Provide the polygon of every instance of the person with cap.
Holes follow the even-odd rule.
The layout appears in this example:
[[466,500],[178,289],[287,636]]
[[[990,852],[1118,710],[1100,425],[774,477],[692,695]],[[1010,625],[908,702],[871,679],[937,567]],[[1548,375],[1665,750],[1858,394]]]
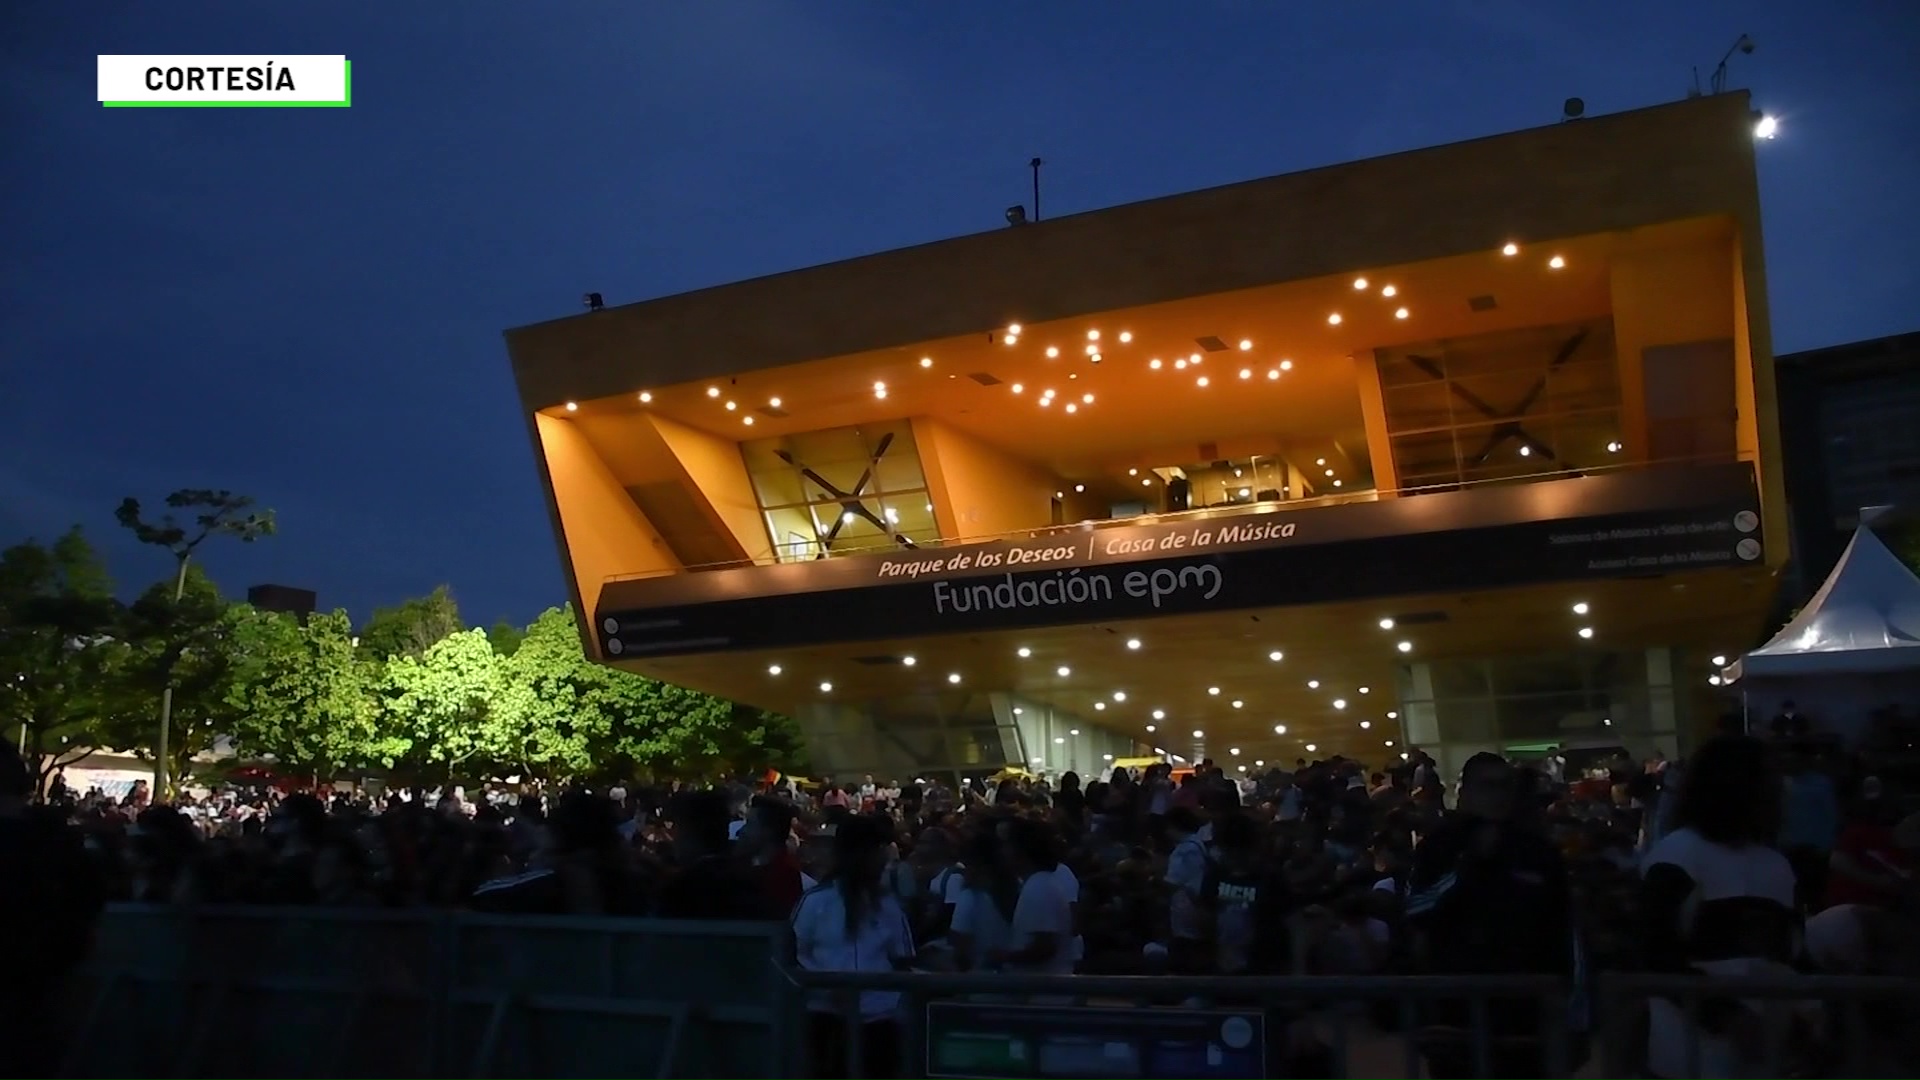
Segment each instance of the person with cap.
[[[1460,775],[1455,808],[1415,849],[1405,905],[1406,924],[1413,935],[1414,965],[1427,973],[1452,975],[1545,974],[1578,978],[1580,963],[1567,870],[1561,854],[1546,836],[1521,822],[1521,776],[1503,756],[1485,751],[1468,759]],[[1473,1032],[1473,1002],[1464,999],[1434,1003],[1423,1043],[1430,1077],[1541,1077],[1547,1064],[1537,1038],[1542,1029],[1539,1001],[1494,999],[1484,1003],[1488,1031]],[[1476,1038],[1488,1038],[1484,1074],[1477,1072]]]

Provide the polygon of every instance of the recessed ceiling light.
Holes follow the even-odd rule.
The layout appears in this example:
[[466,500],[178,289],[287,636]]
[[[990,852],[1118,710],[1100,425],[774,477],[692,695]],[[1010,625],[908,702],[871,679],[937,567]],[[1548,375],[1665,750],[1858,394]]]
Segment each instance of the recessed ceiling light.
[[1071,672],[1070,668],[1066,666],[1061,666],[1056,669],[1057,676],[1064,678],[1070,676]]
[[1094,707],[1096,711],[1104,711],[1107,705],[1103,702],[1095,702]]
[[1278,662],[1282,660],[1284,655],[1282,651],[1278,650],[1273,650],[1268,655],[1269,661]]
[[922,368],[930,368],[933,364],[933,359],[928,356],[924,356],[920,359],[919,363]]
[[1378,626],[1383,630],[1390,630],[1394,628],[1396,624],[1394,619],[1390,617],[1383,617],[1378,622]]
[[1195,352],[1188,355],[1187,359],[1191,364],[1198,365],[1202,363],[1203,357],[1199,352]]
[[775,664],[769,666],[767,669],[767,673],[772,676],[777,676],[781,674],[783,669],[782,669],[781,665]]
[[1308,742],[1304,747],[1307,752],[1311,753],[1317,751],[1316,745]]
[[1009,334],[1003,337],[1003,344],[1010,347],[1018,344],[1019,336],[1015,334]]
[[1710,675],[1707,681],[1710,686],[1719,686],[1722,682],[1722,677],[1716,674],[1714,675]]
[[1408,318],[1410,313],[1408,308],[1404,307],[1400,307],[1395,312],[1395,318],[1399,320],[1404,320]]
[[1102,754],[1102,760],[1105,761],[1110,762],[1114,760],[1114,755],[1110,754]]
[[751,415],[745,415],[742,419],[743,425],[748,426],[752,426],[755,422],[755,418]]
[[1202,729],[1194,729],[1191,736],[1197,739],[1205,737]]
[[1287,727],[1283,724],[1278,724],[1273,729],[1274,733],[1278,735],[1285,735],[1287,731]]
[[1578,630],[1578,636],[1584,639],[1591,639],[1594,635],[1594,630],[1590,627],[1583,627]]
[[1150,369],[1157,370],[1162,367],[1162,361],[1158,358],[1154,358],[1150,360],[1148,365]]
[[567,412],[576,412],[578,409],[578,403],[573,401],[569,401],[564,404]]
[[1723,655],[1717,655],[1711,658],[1711,664],[1716,667],[1722,667],[1726,665],[1728,659]]
[[1076,484],[1073,489],[1077,493],[1084,493],[1085,489],[1085,484]]
[[1094,402],[1095,398],[1094,394],[1090,393],[1083,393],[1082,402],[1085,404],[1090,404]]
[[957,684],[961,682],[961,675],[958,673],[950,673],[946,680],[951,684]]
[[1229,753],[1232,755],[1237,756],[1241,754],[1241,750],[1237,746],[1229,749]]
[[1160,720],[1165,718],[1165,711],[1160,709],[1154,709],[1151,715],[1156,720]]
[[1368,288],[1369,282],[1365,277],[1357,277],[1353,283],[1354,290],[1364,290]]
[[1052,403],[1053,398],[1049,395],[1044,395],[1039,398],[1038,403],[1041,407],[1049,407]]
[[1364,730],[1370,729],[1371,722],[1366,720],[1359,721],[1359,727]]
[[1343,487],[1343,481],[1337,479],[1333,481],[1333,487],[1338,488]]
[[1310,690],[1319,688],[1320,684],[1319,680],[1315,679],[1309,679],[1306,684]]
[[1153,481],[1151,477],[1143,478],[1141,482],[1143,487],[1149,487],[1152,485]]
[[1209,386],[1209,381],[1208,377],[1203,375],[1197,378],[1196,383],[1197,386],[1203,388]]
[[1145,731],[1149,733],[1154,733],[1157,729],[1156,725],[1152,724],[1145,725]]
[[1090,329],[1086,335],[1088,340],[1097,342],[1101,336],[1099,329]]
[[1118,336],[1118,340],[1122,343],[1131,343],[1133,336],[1130,331],[1122,331]]
[[1230,703],[1232,708],[1238,709],[1244,707],[1244,702],[1239,699],[1235,699]]
[[1327,322],[1331,325],[1339,325],[1342,321],[1342,316],[1337,312],[1328,315]]
[[1622,444],[1617,441],[1609,441],[1606,445],[1606,450],[1610,453],[1618,453],[1622,448]]
[[1253,347],[1253,342],[1248,339],[1241,339],[1238,343],[1238,348],[1242,351],[1250,351]]
[[1239,371],[1239,377],[1243,380],[1251,379],[1253,374],[1252,369],[1244,368]]
[[1397,711],[1388,711],[1386,714],[1386,718],[1390,720],[1397,719],[1398,715]]
[[1099,346],[1090,344],[1084,347],[1084,354],[1090,357],[1099,354]]
[[1410,653],[1413,648],[1413,642],[1404,640],[1397,643],[1397,649],[1402,653]]
[[824,693],[832,691],[834,685],[830,682],[820,682],[819,687],[820,691]]
[[642,404],[650,403],[653,399],[651,392],[643,391],[638,394],[638,399]]
[[733,411],[737,410],[737,403],[730,400],[725,402],[724,407],[729,411]]
[[1216,686],[1208,687],[1207,693],[1211,696],[1218,696],[1221,692],[1220,688]]
[[1059,350],[1057,346],[1049,346],[1045,351],[1045,355],[1049,358],[1057,358],[1059,354]]
[[1067,413],[1075,413],[1078,409],[1078,404],[1070,402],[1063,407]]
[[1017,656],[1021,658],[1027,658],[1031,656],[1031,649],[1027,647],[1021,647],[1017,649]]
[[1174,368],[1177,370],[1184,370],[1187,366],[1187,361],[1183,358],[1177,358],[1174,362]]
[[1553,255],[1548,261],[1548,265],[1550,269],[1559,269],[1564,268],[1565,264],[1564,257],[1557,255]]
[[1577,602],[1572,605],[1572,612],[1577,615],[1583,615],[1588,614],[1590,607],[1588,603],[1584,602]]
[[1288,371],[1292,369],[1294,363],[1289,359],[1283,359],[1279,366],[1281,371]]
[[1117,702],[1123,702],[1127,700],[1127,694],[1123,691],[1115,691],[1112,695],[1113,700]]
[[1521,445],[1518,450],[1519,455],[1523,457],[1530,456],[1531,450],[1529,446],[1525,445]]
[[1334,470],[1330,468],[1325,470],[1325,474],[1328,478],[1334,476]]
[[1126,647],[1129,649],[1134,650],[1141,648],[1142,644],[1139,639],[1129,639],[1126,643]]
[[1338,710],[1344,710],[1347,704],[1346,700],[1342,698],[1335,698],[1332,703],[1333,707]]
[[1383,287],[1380,292],[1381,297],[1391,298],[1397,295],[1397,287],[1390,284]]
[[1081,734],[1080,729],[1076,728],[1072,728],[1068,731],[1070,736],[1078,736]]
[[1517,255],[1519,251],[1519,247],[1516,243],[1508,242],[1501,249],[1502,254],[1509,257]]
[[1024,385],[1020,383],[1013,383],[1010,388],[1012,393],[1019,394],[1024,393]]
[[1279,379],[1281,374],[1279,369],[1270,369],[1267,373],[1267,378],[1270,380],[1275,380]]
[[904,666],[913,666],[917,664],[917,658],[911,655],[906,655],[901,658],[901,661]]
[[879,399],[885,399],[888,395],[888,391],[883,387],[879,388],[876,388],[874,392],[875,397]]
[[1023,715],[1023,708],[1015,706],[1011,711],[1015,715]]
[[721,394],[721,390],[716,386],[710,386],[706,391],[706,395],[710,398],[718,398]]
[[1006,329],[1006,334],[1017,335],[1024,330],[1020,323],[1015,322],[1008,325]]
[[1323,467],[1326,465],[1326,459],[1322,457],[1315,459],[1315,465]]
[[1064,745],[1065,741],[1065,737],[1055,737],[1053,741],[1057,745]]

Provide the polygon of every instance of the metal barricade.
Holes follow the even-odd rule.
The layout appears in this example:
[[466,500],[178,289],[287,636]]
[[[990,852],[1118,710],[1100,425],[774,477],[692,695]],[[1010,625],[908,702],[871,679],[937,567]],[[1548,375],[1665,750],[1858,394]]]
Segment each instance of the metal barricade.
[[[1603,974],[1598,979],[1601,1026],[1599,1037],[1603,1076],[1649,1075],[1650,1008],[1657,999],[1665,1013],[1680,1023],[1663,1025],[1663,1037],[1678,1034],[1677,1060],[1666,1069],[1676,1076],[1771,1076],[1912,1077],[1920,1074],[1920,977],[1806,975],[1738,978],[1691,975]],[[1703,1012],[1722,1002],[1737,1002],[1748,1016],[1721,1036],[1703,1035]]]
[[102,920],[97,943],[78,980],[66,1073],[81,1076],[471,1077],[488,1075],[777,1077],[793,1075],[797,995],[768,963],[787,939],[785,924],[501,916],[389,910],[111,905]]
[[[1234,1063],[1232,1053],[1260,1044],[1271,1054],[1310,1027],[1330,1054],[1325,1075],[1419,1077],[1424,1075],[1565,1077],[1584,1062],[1583,1033],[1569,1032],[1570,986],[1560,979],[1537,976],[1202,977],[812,972],[781,968],[817,1014],[825,1004],[844,1029],[845,1060],[815,1063],[816,1075],[874,1076],[862,1055],[860,994],[898,993],[901,1041],[899,1077],[1102,1075],[1047,1066],[1045,1055],[1114,1055],[1111,1075],[1248,1076],[1286,1075],[1273,1057]],[[1538,1025],[1526,1034],[1498,1031],[1489,1014],[1503,1004],[1529,1002]],[[1392,1005],[1399,1041],[1369,1020],[1362,1006]],[[1465,1023],[1433,1024],[1433,1007],[1465,1004]],[[1140,1058],[1163,1050],[1173,1056],[1151,1061]]]

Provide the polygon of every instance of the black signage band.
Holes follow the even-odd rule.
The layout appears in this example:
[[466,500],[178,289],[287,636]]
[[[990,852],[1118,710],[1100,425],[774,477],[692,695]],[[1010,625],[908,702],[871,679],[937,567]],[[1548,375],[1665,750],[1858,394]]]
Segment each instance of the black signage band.
[[[714,596],[674,596],[663,606],[625,607],[611,594],[596,616],[597,627],[608,655],[638,657],[776,647],[819,642],[826,625],[848,628],[832,637],[849,641],[1059,625],[1410,594],[1466,590],[1754,564],[1762,559],[1757,500],[1749,467],[1734,474],[1719,470],[1691,494],[1717,496],[1713,501],[1609,513],[1575,514],[1506,524],[1471,524],[1473,515],[1447,515],[1446,500],[1487,492],[1461,492],[1310,511],[1128,528],[1078,530],[1021,543],[912,551],[879,557],[687,575],[660,584],[737,575],[778,577],[800,588]],[[1373,510],[1372,519],[1339,520],[1341,510]],[[1654,503],[1682,503],[1669,492],[1644,491]],[[1402,519],[1398,530],[1381,529],[1382,510]],[[1615,485],[1578,494],[1631,495]],[[1571,481],[1587,485],[1628,475]]]

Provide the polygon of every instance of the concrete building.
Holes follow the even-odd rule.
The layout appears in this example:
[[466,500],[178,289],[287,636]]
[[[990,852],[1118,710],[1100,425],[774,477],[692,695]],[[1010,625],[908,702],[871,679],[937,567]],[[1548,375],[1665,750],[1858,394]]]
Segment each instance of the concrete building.
[[1451,768],[1471,752],[1588,742],[1673,752],[1710,709],[1709,660],[1757,638],[1789,550],[1749,102],[1732,93],[1054,219],[514,329],[506,339],[587,651],[607,663],[795,715],[825,770],[908,775],[1019,765],[1086,772],[1140,750],[1252,769],[1337,753],[1382,764],[1418,744]]

